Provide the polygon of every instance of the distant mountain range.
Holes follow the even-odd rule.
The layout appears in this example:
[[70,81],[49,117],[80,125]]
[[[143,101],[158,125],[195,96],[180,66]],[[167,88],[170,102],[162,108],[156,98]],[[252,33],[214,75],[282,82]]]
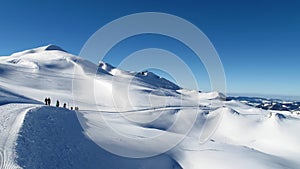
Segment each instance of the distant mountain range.
[[296,111],[300,111],[300,102],[296,101],[286,101],[278,99],[271,99],[256,97],[248,97],[238,96],[236,97],[227,97],[228,102],[229,101],[232,100],[236,100],[246,104],[252,106],[266,110],[272,110],[289,111],[293,112]]

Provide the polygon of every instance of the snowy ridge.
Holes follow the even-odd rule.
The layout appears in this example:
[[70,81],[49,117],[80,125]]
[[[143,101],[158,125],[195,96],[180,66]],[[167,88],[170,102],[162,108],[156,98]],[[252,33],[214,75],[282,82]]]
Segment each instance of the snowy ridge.
[[[97,65],[73,55],[54,45],[46,46],[17,53],[10,56],[0,57],[0,168],[83,168],[132,169],[145,168],[180,169],[197,169],[201,168],[210,169],[220,168],[225,169],[253,168],[274,169],[299,169],[300,144],[300,115],[292,111],[284,110],[270,110],[259,107],[255,108],[250,102],[245,103],[232,99],[226,100],[224,95],[217,92],[205,93],[184,89],[150,72],[130,72],[118,69],[106,63],[102,62]],[[154,157],[137,159],[123,158],[106,151],[96,144],[111,145],[121,153],[134,155],[160,152],[166,146],[174,143],[174,147],[164,153]],[[75,112],[68,109],[44,106],[43,102],[45,97],[51,97],[53,103],[58,99],[61,104],[66,103],[69,107],[79,106],[80,110],[76,116]],[[120,134],[127,137],[121,139],[110,130],[107,123]],[[161,134],[167,136],[156,140],[148,139]],[[175,145],[174,140],[186,136],[181,142]],[[194,121],[196,122],[190,132],[185,132]],[[93,84],[93,94],[85,90]],[[201,139],[208,140],[203,144],[198,144]],[[293,106],[290,102],[281,104]],[[73,86],[72,80],[79,82]],[[206,134],[206,130],[215,132]],[[210,137],[203,137],[207,135],[214,134]],[[87,130],[81,127],[86,126]]]
[[109,64],[102,61],[99,62],[99,67],[98,72],[106,72],[111,75],[116,77],[133,78],[137,78],[144,82],[150,84],[151,82],[151,85],[156,87],[157,88],[166,88],[176,90],[181,89],[180,87],[173,83],[163,78],[158,76],[155,74],[151,72],[146,71],[142,72],[131,72],[118,69]]
[[40,48],[31,49],[15,53],[10,56],[14,57],[23,56],[29,54],[38,53],[47,51],[51,51],[52,50],[57,51],[66,52],[66,51],[59,47],[55,45],[49,44],[50,45],[39,47]]

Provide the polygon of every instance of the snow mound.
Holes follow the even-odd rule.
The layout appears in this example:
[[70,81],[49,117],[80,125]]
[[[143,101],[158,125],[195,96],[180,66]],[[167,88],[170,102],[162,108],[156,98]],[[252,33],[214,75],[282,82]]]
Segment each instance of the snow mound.
[[275,116],[280,120],[281,120],[288,118],[284,115],[280,113],[276,113]]

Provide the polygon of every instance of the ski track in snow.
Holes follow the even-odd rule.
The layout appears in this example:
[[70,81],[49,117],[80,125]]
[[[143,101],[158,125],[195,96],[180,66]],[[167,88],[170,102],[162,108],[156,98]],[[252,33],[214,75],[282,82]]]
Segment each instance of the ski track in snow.
[[29,109],[30,109],[36,106],[26,104],[8,104],[0,106],[0,125],[1,123],[0,130],[0,169],[17,169],[21,168],[15,163],[15,146],[16,140],[18,136],[18,133],[21,127],[25,116]]

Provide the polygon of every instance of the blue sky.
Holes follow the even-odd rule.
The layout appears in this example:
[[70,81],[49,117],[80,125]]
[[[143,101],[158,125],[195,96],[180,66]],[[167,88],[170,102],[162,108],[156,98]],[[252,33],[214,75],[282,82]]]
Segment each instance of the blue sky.
[[[93,1],[60,1],[56,0],[46,1],[31,0],[25,1],[0,1],[0,55],[8,55],[17,51],[49,44],[55,44],[74,54],[78,54],[87,39],[96,31],[107,23],[122,16],[138,12],[163,12],[176,15],[189,21],[201,29],[208,37],[215,47],[224,66],[227,80],[227,93],[244,93],[266,95],[285,95],[300,96],[300,66],[300,2],[296,0],[278,1],[279,0],[267,1],[254,0],[248,1],[233,0],[225,1],[175,1],[168,0],[162,1],[131,0],[125,1],[121,0]],[[188,49],[182,45],[179,52],[180,43],[161,37],[144,35],[140,37],[130,38],[120,43],[110,52],[111,57],[106,61],[115,65],[130,52],[144,48],[157,47],[172,51],[184,58],[193,55]],[[202,63],[196,64],[192,59],[190,62],[193,70],[198,77],[200,88],[204,90],[209,90],[209,82],[204,68],[198,66]],[[139,43],[147,38],[149,42]],[[162,39],[165,43],[158,43]]]

